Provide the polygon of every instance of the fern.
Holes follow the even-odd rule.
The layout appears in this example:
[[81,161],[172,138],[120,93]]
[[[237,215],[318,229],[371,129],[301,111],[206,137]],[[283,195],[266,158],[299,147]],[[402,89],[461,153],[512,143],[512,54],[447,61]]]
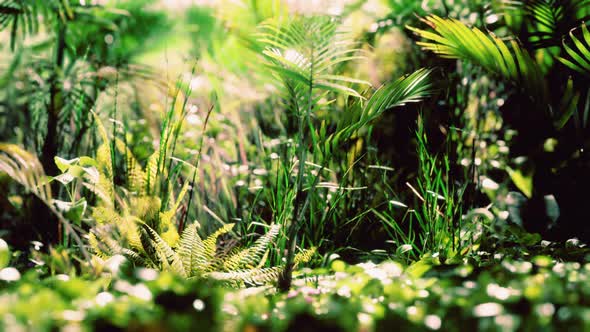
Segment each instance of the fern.
[[[280,230],[279,225],[274,225],[249,248],[241,249],[230,255],[218,254],[217,241],[220,236],[229,232],[233,228],[233,224],[225,225],[210,235],[204,240],[198,235],[197,224],[190,224],[183,232],[177,247],[170,247],[156,231],[144,223],[139,223],[140,246],[134,249],[127,248],[112,238],[112,234],[102,232],[96,229],[89,235],[89,242],[96,255],[103,259],[118,254],[124,255],[137,264],[173,272],[187,278],[209,278],[238,285],[248,284],[253,285],[266,284],[277,280],[284,267],[280,266],[263,268],[268,248],[278,235]],[[301,252],[295,256],[295,264],[298,265],[309,261],[315,253],[315,248]]]
[[152,261],[162,263],[162,269],[171,271],[184,277],[188,277],[180,257],[160,236],[160,235],[147,225],[142,223],[140,226],[140,235],[144,248],[150,257]]
[[[284,266],[280,266],[276,267],[235,270],[226,272],[215,271],[207,274],[204,276],[217,280],[229,283],[233,285],[240,285],[244,284],[257,285],[269,284],[277,281],[284,270]],[[295,267],[310,261],[316,252],[316,248],[305,250],[295,255],[294,259]]]
[[316,253],[317,252],[317,248],[313,247],[314,248],[304,250],[300,252],[295,256],[294,261],[296,265],[298,265],[310,262],[313,257]]
[[229,233],[233,228],[235,224],[232,223],[224,225],[205,239],[203,242],[204,246],[204,255],[207,260],[210,261],[214,258],[217,248],[217,241],[220,236]]
[[266,234],[261,237],[251,246],[230,256],[230,257],[225,260],[224,267],[227,270],[240,270],[246,268],[250,269],[255,268],[257,264],[259,264],[267,249],[270,244],[276,237],[279,233],[280,225],[276,224],[271,226],[270,230]]
[[283,267],[272,267],[268,268],[238,271],[222,272],[217,271],[206,274],[205,277],[228,283],[233,286],[240,286],[244,284],[248,284],[257,286],[274,282],[278,279],[283,270]]
[[185,270],[188,276],[192,277],[200,274],[207,263],[204,253],[205,253],[205,246],[198,233],[196,223],[190,225],[184,230],[182,235],[181,235],[179,247],[177,251],[182,261]]

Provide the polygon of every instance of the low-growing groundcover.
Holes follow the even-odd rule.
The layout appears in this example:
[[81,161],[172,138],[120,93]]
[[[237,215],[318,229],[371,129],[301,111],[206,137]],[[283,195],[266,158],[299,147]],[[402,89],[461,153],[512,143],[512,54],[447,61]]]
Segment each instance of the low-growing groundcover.
[[330,268],[302,271],[291,292],[280,294],[272,287],[258,287],[232,290],[207,281],[188,281],[174,274],[148,269],[133,269],[123,264],[114,266],[113,271],[98,278],[70,277],[64,274],[41,278],[34,270],[21,275],[13,267],[0,270],[2,289],[0,304],[4,331],[30,330],[35,331],[182,331],[190,330],[209,331],[386,331],[399,330],[422,331],[458,331],[471,330],[494,331],[585,331],[590,328],[589,287],[590,263],[578,262],[557,262],[547,255],[528,256],[526,260],[497,256],[442,266],[436,257],[426,257],[408,267],[390,260],[377,264],[370,262],[348,265],[339,260],[332,261]]
[[0,331],[395,331],[590,331],[590,223],[590,87],[590,0],[308,0],[0,0],[0,239]]

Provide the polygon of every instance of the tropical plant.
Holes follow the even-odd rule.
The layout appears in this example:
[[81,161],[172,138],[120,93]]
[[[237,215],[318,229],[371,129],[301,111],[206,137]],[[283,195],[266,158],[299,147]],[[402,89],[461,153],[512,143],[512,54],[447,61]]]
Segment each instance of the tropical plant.
[[[584,148],[588,143],[587,126],[588,90],[585,84],[586,78],[576,75],[576,71],[584,72],[584,66],[588,60],[584,34],[588,31],[585,25],[563,37],[563,48],[537,57],[529,47],[522,46],[518,39],[510,36],[510,47],[499,37],[492,32],[484,33],[475,27],[471,28],[456,20],[430,16],[423,19],[434,31],[409,28],[426,41],[418,42],[424,49],[432,51],[445,58],[459,59],[476,65],[513,88],[502,108],[506,114],[506,120],[512,128],[518,130],[519,136],[515,139],[513,152],[527,159],[526,168],[518,172],[511,167],[505,168],[514,183],[530,199],[522,213],[529,216],[529,229],[547,234],[549,223],[544,211],[548,211],[546,196],[556,194],[557,200],[568,208],[562,209],[562,229],[549,232],[554,236],[562,237],[571,232],[569,220],[581,205],[572,203],[563,186],[568,177],[566,169],[577,170],[585,164]],[[531,128],[526,119],[532,116],[537,117],[537,127]],[[559,144],[553,149],[543,144],[554,138]],[[582,11],[587,7],[572,6]],[[559,7],[559,2],[547,2]],[[552,58],[551,62],[546,62],[547,56]],[[582,39],[575,34],[581,31]],[[532,10],[525,6],[525,10]]]
[[[272,193],[275,217],[281,219],[280,223],[286,225],[287,264],[278,286],[283,290],[290,288],[290,274],[293,268],[294,250],[301,229],[305,225],[318,225],[321,229],[325,220],[317,220],[316,206],[321,206],[320,200],[326,200],[317,189],[325,186],[318,186],[324,173],[330,172],[330,164],[343,146],[363,128],[371,123],[384,112],[394,107],[420,100],[429,94],[431,89],[427,78],[431,71],[420,70],[376,91],[365,104],[363,95],[355,87],[370,85],[365,81],[337,74],[350,61],[362,59],[361,51],[357,47],[358,43],[340,29],[337,18],[312,16],[295,18],[288,21],[270,21],[262,24],[259,38],[266,65],[279,80],[283,98],[283,104],[293,126],[295,146],[286,149],[280,160],[281,165],[278,169],[276,193]],[[317,118],[325,114],[336,117],[335,126],[329,132],[326,123],[317,123]],[[332,106],[336,103],[345,107],[345,111],[337,115],[329,113],[338,111]],[[340,202],[344,188],[337,185],[341,193],[332,197],[333,202]],[[327,218],[331,213],[325,213],[322,218]],[[354,161],[347,158],[352,166]]]
[[[120,6],[91,4],[83,1],[39,0],[1,0],[0,5],[0,31],[9,39],[10,53],[1,59],[6,62],[6,69],[0,73],[0,110],[5,116],[0,123],[0,140],[21,144],[31,147],[39,155],[44,171],[53,177],[59,173],[53,158],[58,155],[69,158],[93,147],[95,139],[93,130],[94,122],[91,110],[103,113],[99,100],[109,99],[110,88],[115,88],[115,100],[120,86],[127,84],[133,86],[150,82],[149,86],[156,86],[161,90],[167,90],[167,83],[158,78],[152,69],[142,65],[131,65],[133,55],[138,53],[139,47],[130,47],[134,43],[150,36],[150,28],[140,30],[133,22],[150,21],[165,29],[165,16],[143,11],[149,2],[144,0],[135,0]],[[57,236],[59,232],[54,226],[58,225],[40,202],[35,200],[33,208],[36,212],[35,221],[31,227],[43,235],[44,241],[55,243],[62,239]],[[62,198],[59,189],[54,186],[55,198]],[[117,111],[108,110],[113,118],[117,118]],[[125,53],[120,51],[120,44],[126,44]],[[119,38],[122,33],[127,33],[126,38]],[[117,109],[116,100],[113,109]]]
[[590,11],[588,7],[590,3],[586,0],[567,0],[563,1],[549,0],[519,0],[515,1],[501,0],[494,4],[502,13],[506,15],[506,23],[514,32],[522,37],[523,42],[530,44],[532,48],[537,49],[559,46],[563,37],[572,29],[579,26],[590,18]]
[[[204,239],[198,235],[198,224],[194,223],[186,227],[177,245],[171,246],[154,230],[145,223],[140,223],[137,227],[140,241],[131,245],[131,248],[124,248],[114,239],[110,233],[101,234],[99,229],[95,229],[90,236],[90,243],[96,255],[103,259],[107,259],[117,254],[126,256],[137,266],[141,266],[170,271],[186,278],[211,278],[233,284],[263,284],[276,281],[282,267],[265,267],[269,246],[275,239],[279,232],[280,226],[276,224],[270,227],[269,231],[258,239],[250,246],[240,249],[227,246],[219,246],[220,238],[232,230],[235,224],[226,224]],[[304,251],[298,255],[296,260],[297,264],[309,261],[314,251]]]
[[546,96],[546,87],[540,67],[526,50],[522,49],[516,41],[510,41],[510,50],[503,40],[491,34],[487,35],[475,27],[470,28],[457,20],[451,19],[444,19],[437,16],[429,16],[424,21],[436,30],[437,34],[409,27],[408,28],[424,38],[433,41],[416,43],[426,50],[432,51],[445,58],[468,60],[505,79],[509,80],[516,86],[521,86],[531,96],[538,98]]
[[47,177],[40,162],[36,156],[16,145],[2,143],[0,146],[0,171],[6,174],[43,202],[58,219],[60,225],[59,230],[64,229],[67,236],[72,238],[87,260],[89,261],[90,257],[86,251],[83,242],[76,229],[76,225],[72,224],[69,220],[79,220],[84,212],[85,208],[85,204],[70,204],[58,200],[53,197],[49,176]]
[[558,58],[562,63],[571,69],[590,76],[590,33],[587,24],[583,24],[579,27],[582,33],[581,38],[575,36],[574,30],[570,30],[568,34],[570,39],[563,38],[563,46],[567,54],[566,58]]

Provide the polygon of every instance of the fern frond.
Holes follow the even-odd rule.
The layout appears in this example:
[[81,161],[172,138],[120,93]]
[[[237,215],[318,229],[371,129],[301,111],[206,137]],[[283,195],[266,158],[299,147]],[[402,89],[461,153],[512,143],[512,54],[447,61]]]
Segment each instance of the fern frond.
[[115,139],[115,144],[117,151],[121,153],[125,157],[127,174],[126,179],[127,184],[130,191],[140,196],[145,194],[146,184],[145,182],[146,176],[141,166],[127,145],[123,141],[119,139]]
[[144,259],[135,251],[124,247],[119,241],[114,238],[112,233],[104,229],[96,229],[96,228],[89,232],[88,238],[90,246],[95,255],[103,259],[105,259],[113,256],[119,254],[123,255],[127,257],[136,264],[140,265],[144,265],[145,263]]
[[109,142],[108,134],[98,116],[95,113],[94,117],[98,132],[102,141],[96,152],[96,160],[99,173],[99,179],[98,183],[94,184],[98,189],[97,191],[106,195],[105,203],[110,205],[114,203],[115,196],[112,151]]
[[205,259],[205,246],[197,231],[197,224],[195,223],[188,226],[183,232],[180,239],[180,243],[177,251],[181,259],[184,268],[188,276],[191,277],[199,274],[201,269],[205,266],[207,262]]
[[313,248],[304,250],[300,252],[295,255],[294,260],[295,266],[297,266],[300,264],[308,263],[313,257],[316,253],[318,248],[314,247]]
[[103,244],[101,242],[95,232],[89,232],[88,236],[88,240],[91,250],[91,252],[102,259],[105,259],[115,254],[116,253]]
[[480,66],[488,71],[511,81],[516,86],[522,86],[529,95],[534,98],[545,97],[547,93],[546,83],[540,67],[535,61],[533,57],[514,40],[510,42],[510,47],[501,39],[490,33],[486,34],[477,28],[470,28],[458,20],[441,18],[437,16],[428,16],[423,20],[435,31],[432,32],[411,27],[409,29],[429,42],[418,42],[423,49],[431,51],[444,58],[465,60]]
[[99,224],[108,224],[117,225],[122,223],[122,217],[114,210],[110,208],[100,206],[92,208],[92,212],[91,217]]
[[232,255],[225,260],[224,265],[224,269],[227,271],[233,271],[245,269],[252,269],[264,263],[262,259],[268,247],[277,236],[279,234],[280,226],[278,223],[271,226],[268,232],[255,241],[255,243],[251,246]]
[[178,240],[179,236],[173,221],[176,214],[184,197],[188,191],[190,185],[190,181],[185,181],[184,185],[176,198],[173,197],[172,189],[170,195],[170,199],[172,202],[171,207],[167,210],[159,213],[160,223],[160,227],[165,230],[162,236],[170,245],[174,246]]
[[206,238],[203,242],[204,248],[204,256],[207,261],[212,261],[215,255],[217,248],[217,239],[222,235],[229,233],[233,228],[235,224],[232,223],[224,225]]
[[277,280],[283,269],[282,267],[271,267],[267,268],[264,268],[240,271],[220,272],[211,272],[206,274],[205,277],[211,278],[216,280],[240,284],[243,283],[247,283],[251,285],[262,285],[274,282]]
[[146,223],[141,223],[139,228],[140,232],[141,241],[144,249],[151,261],[160,263],[163,270],[168,270],[187,278],[187,274],[183,266],[183,264],[178,254],[150,227]]
[[146,190],[148,194],[153,194],[157,190],[159,183],[158,184],[159,178],[159,172],[158,168],[159,156],[159,151],[155,151],[149,158],[144,172],[145,176]]

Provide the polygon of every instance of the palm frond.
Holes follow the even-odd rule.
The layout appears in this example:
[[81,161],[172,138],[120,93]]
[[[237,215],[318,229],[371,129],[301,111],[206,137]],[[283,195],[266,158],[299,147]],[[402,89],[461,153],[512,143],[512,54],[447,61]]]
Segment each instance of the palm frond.
[[10,177],[24,187],[42,201],[57,218],[69,235],[71,235],[87,260],[90,261],[90,257],[85,249],[82,241],[70,223],[64,216],[55,206],[48,178],[37,156],[30,153],[16,145],[12,144],[0,143],[0,172],[6,173]]
[[534,48],[545,48],[559,45],[562,36],[574,27],[579,25],[590,17],[590,0],[501,0],[500,5],[507,14],[518,17],[520,20],[524,19],[523,23],[527,25],[528,31],[528,40]]
[[338,67],[347,62],[361,58],[358,43],[342,32],[337,29],[338,25],[335,19],[331,17],[297,17],[286,23],[274,20],[261,23],[258,41],[265,46],[263,53],[266,59],[266,65],[290,87],[299,87],[305,92],[316,89],[326,92],[330,91],[357,97],[362,97],[357,91],[350,87],[350,84],[370,85],[365,81],[335,74]]
[[386,111],[390,109],[404,105],[408,103],[421,101],[433,93],[433,87],[430,78],[433,70],[427,69],[420,69],[412,73],[402,77],[393,82],[384,85],[374,92],[367,102],[362,106],[358,105],[350,111],[340,117],[336,132],[329,137],[325,142],[325,148],[329,151],[338,148],[352,134],[376,119]]
[[408,75],[402,77],[391,83],[380,87],[370,98],[363,110],[360,121],[364,123],[371,121],[387,110],[407,104],[407,103],[418,102],[429,96],[432,92],[432,85],[429,80],[432,70],[422,68]]
[[36,33],[39,29],[39,23],[41,19],[48,23],[50,22],[50,15],[54,10],[59,11],[62,6],[61,1],[45,0],[4,0],[0,2],[0,31],[10,27],[10,42],[11,50],[15,49],[16,42],[18,34],[27,35]]
[[444,58],[468,61],[480,66],[489,72],[509,80],[516,86],[520,86],[533,98],[542,98],[547,95],[546,83],[539,65],[535,61],[533,57],[514,40],[510,41],[509,45],[491,33],[486,34],[477,28],[470,28],[458,20],[441,18],[437,16],[428,16],[423,20],[435,31],[433,32],[410,27],[407,28],[428,41],[418,43],[423,49],[431,51]]
[[566,66],[575,71],[588,75],[590,75],[590,33],[587,24],[581,24],[581,38],[575,36],[574,30],[569,32],[570,40],[563,39],[563,46],[568,56],[567,58],[559,57],[558,60]]

